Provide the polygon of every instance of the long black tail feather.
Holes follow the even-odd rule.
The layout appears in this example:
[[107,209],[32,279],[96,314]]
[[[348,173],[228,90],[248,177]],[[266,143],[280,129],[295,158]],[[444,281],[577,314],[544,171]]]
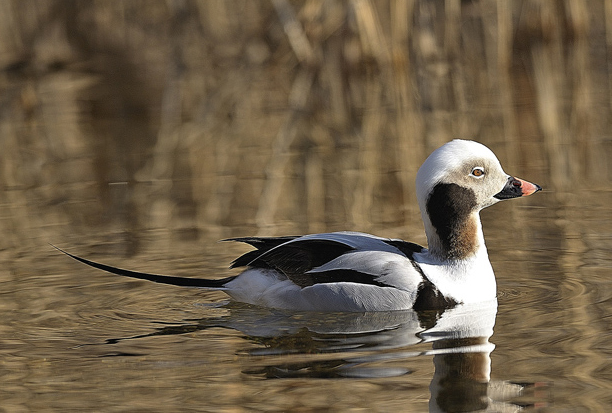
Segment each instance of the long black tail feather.
[[211,288],[223,288],[229,282],[235,278],[234,276],[221,279],[211,280],[183,277],[160,275],[133,271],[119,268],[99,263],[83,258],[77,256],[67,252],[51,244],[54,248],[72,258],[78,261],[95,268],[114,274],[127,277],[146,280],[164,284],[188,287]]

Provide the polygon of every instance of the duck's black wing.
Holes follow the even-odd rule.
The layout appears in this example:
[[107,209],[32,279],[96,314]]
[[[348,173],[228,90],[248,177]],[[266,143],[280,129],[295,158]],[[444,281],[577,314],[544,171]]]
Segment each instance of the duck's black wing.
[[317,234],[300,237],[260,237],[234,238],[226,240],[247,243],[258,248],[237,258],[232,264],[232,268],[243,266],[266,269],[273,269],[284,274],[297,285],[304,287],[320,283],[340,282],[345,281],[386,286],[377,279],[382,274],[374,274],[367,272],[363,272],[358,268],[333,268],[327,271],[311,271],[354,251],[386,251],[401,255],[410,259],[414,253],[422,250],[421,246],[403,241],[381,238],[367,234],[342,232],[338,233]]
[[309,239],[297,239],[301,237],[249,237],[228,239],[227,241],[233,241],[244,242],[256,247],[255,251],[249,251],[232,262],[231,268],[246,266],[267,269],[274,269],[284,274],[296,284],[303,287],[315,284],[316,280],[306,273],[312,269],[322,265],[354,249],[342,243],[331,240]]

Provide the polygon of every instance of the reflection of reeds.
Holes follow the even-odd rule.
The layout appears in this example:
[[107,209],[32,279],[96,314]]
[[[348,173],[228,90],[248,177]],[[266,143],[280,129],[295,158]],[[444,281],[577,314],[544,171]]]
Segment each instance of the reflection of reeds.
[[227,2],[50,2],[6,1],[0,14],[1,118],[3,203],[7,211],[0,226],[3,230],[18,233],[41,224],[63,224],[67,218],[89,225],[112,220],[120,229],[164,228],[219,231],[224,227],[256,226],[261,233],[339,229],[368,230],[371,226],[415,223],[414,176],[419,165],[430,150],[453,138],[476,138],[497,151],[509,170],[521,170],[558,191],[577,179],[609,180],[611,67],[612,9],[609,1],[536,2],[391,1]]

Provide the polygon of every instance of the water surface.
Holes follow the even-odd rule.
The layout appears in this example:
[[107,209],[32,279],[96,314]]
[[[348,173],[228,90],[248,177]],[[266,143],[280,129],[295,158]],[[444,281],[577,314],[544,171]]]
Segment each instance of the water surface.
[[[501,204],[482,212],[487,241],[498,281],[498,305],[421,314],[410,312],[351,314],[290,313],[231,303],[224,294],[123,279],[79,264],[44,244],[12,251],[14,259],[2,270],[2,406],[6,411],[57,410],[90,410],[207,411],[220,410],[305,411],[367,409],[375,411],[450,411],[460,405],[472,410],[511,411],[519,406],[554,411],[604,411],[611,401],[610,363],[611,225],[608,216],[609,191],[586,191],[566,195],[567,204],[560,208],[559,197],[548,191],[535,196],[530,204],[517,202]],[[112,242],[116,234],[95,235],[76,244],[54,240],[70,251],[106,263],[150,272],[215,278],[231,273],[225,266],[246,247],[216,242],[216,237],[187,240],[155,230],[141,233],[144,250],[125,258],[125,242]],[[390,236],[397,236],[398,229],[387,228]],[[420,234],[418,225],[405,231]],[[385,235],[385,227],[375,233]]]

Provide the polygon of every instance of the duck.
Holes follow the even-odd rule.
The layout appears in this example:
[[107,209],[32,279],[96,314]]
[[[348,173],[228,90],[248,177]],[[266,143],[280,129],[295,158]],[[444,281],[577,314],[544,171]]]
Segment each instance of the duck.
[[241,237],[222,240],[245,243],[255,248],[233,260],[229,268],[244,268],[240,274],[220,279],[206,279],[161,275],[132,271],[95,262],[54,247],[72,258],[90,266],[118,275],[173,285],[223,291],[234,300],[253,305],[291,311],[356,312],[407,310],[441,310],[464,304],[496,300],[496,279],[487,253],[479,211],[501,201],[528,196],[542,190],[540,186],[505,173],[497,157],[488,147],[475,141],[455,139],[434,150],[418,170],[416,177],[416,193],[427,240],[427,248],[415,243],[358,232],[345,231],[294,236],[264,237]]

